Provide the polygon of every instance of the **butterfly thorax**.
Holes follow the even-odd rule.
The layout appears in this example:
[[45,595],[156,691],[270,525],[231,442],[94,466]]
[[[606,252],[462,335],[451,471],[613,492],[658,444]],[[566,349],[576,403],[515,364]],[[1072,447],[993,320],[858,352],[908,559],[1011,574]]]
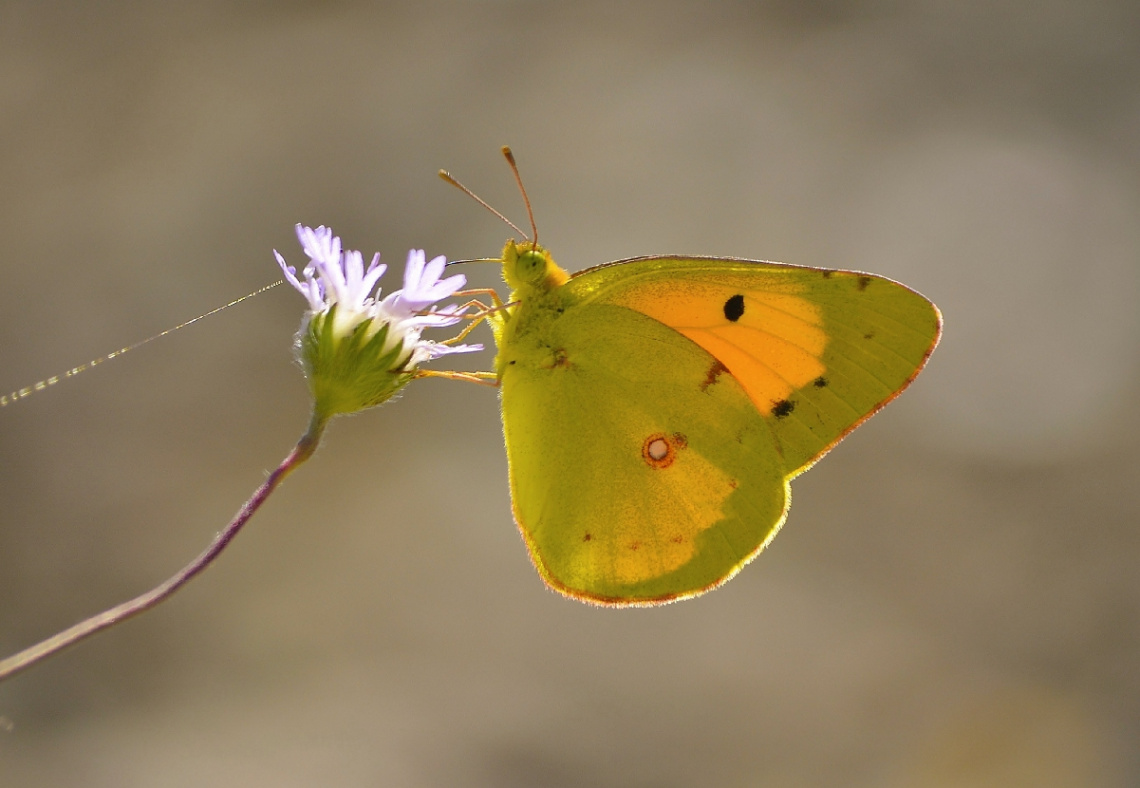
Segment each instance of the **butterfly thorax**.
[[507,308],[500,313],[501,317],[491,323],[499,353],[496,359],[496,368],[501,375],[506,366],[517,363],[520,355],[527,355],[537,346],[541,346],[558,316],[564,311],[566,295],[561,286],[570,278],[566,271],[555,263],[545,248],[532,243],[519,244],[512,240],[506,243],[502,254],[504,279],[511,289]]

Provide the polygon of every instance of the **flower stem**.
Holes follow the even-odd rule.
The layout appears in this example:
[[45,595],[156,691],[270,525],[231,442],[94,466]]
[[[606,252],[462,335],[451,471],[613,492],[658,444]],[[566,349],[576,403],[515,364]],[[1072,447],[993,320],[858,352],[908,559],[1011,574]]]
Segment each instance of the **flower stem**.
[[134,598],[93,616],[31,647],[0,661],[0,681],[7,679],[58,652],[86,638],[149,609],[170,597],[180,588],[210,565],[222,552],[285,477],[314,454],[328,420],[325,416],[314,413],[307,430],[290,453],[266,479],[225,528],[218,533],[208,548],[182,569],[160,585]]

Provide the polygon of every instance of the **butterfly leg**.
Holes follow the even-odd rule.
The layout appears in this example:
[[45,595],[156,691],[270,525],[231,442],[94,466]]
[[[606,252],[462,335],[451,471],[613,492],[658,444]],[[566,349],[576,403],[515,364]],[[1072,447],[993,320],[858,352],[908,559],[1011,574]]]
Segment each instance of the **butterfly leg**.
[[[458,291],[452,295],[460,297],[483,295],[489,296],[495,309],[502,307],[503,303],[495,290],[491,288],[475,288],[466,290]],[[487,308],[477,301],[471,302],[480,305],[485,311]]]
[[462,308],[473,307],[479,310],[474,314],[464,316],[471,321],[457,336],[441,342],[441,344],[452,345],[464,339],[477,325],[485,320],[494,321],[501,318],[501,313],[514,304],[504,304],[495,290],[490,288],[480,288],[459,291],[453,295],[460,296],[489,295],[492,302],[491,308],[477,299],[473,299],[463,304]]
[[415,373],[416,378],[434,377],[469,382],[498,388],[500,384],[497,373],[491,372],[467,372],[418,369]]
[[454,345],[462,340],[492,313],[493,310],[488,309],[485,304],[477,300],[472,300],[462,305],[463,308],[474,307],[479,310],[476,314],[464,316],[470,321],[466,327],[457,335],[449,339],[441,341],[440,344],[449,345]]

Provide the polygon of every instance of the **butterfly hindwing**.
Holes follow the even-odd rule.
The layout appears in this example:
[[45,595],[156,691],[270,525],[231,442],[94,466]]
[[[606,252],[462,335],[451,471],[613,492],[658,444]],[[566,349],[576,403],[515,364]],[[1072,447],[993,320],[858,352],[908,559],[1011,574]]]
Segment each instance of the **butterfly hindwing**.
[[788,500],[786,473],[769,423],[735,379],[710,374],[717,362],[707,351],[656,320],[615,304],[566,302],[571,306],[501,347],[503,416],[516,518],[538,569],[547,582],[565,593],[593,601],[626,604],[651,603],[695,594],[723,582],[766,544],[782,523]]

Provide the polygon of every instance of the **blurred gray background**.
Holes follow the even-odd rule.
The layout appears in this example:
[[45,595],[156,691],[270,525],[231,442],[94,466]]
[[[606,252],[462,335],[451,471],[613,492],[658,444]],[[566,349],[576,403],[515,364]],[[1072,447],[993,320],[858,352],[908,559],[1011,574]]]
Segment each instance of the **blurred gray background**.
[[[730,255],[873,271],[902,280],[936,300],[946,315],[945,341],[914,388],[794,484],[795,504],[781,537],[734,581],[701,599],[652,610],[596,610],[545,591],[511,522],[495,391],[443,381],[418,382],[397,403],[333,424],[322,451],[273,497],[219,563],[168,604],[0,686],[0,785],[101,786],[1130,786],[1140,783],[1140,535],[1140,307],[1140,7],[1135,3],[777,0],[763,2],[487,2],[0,3],[0,388],[11,391],[192,317],[277,278],[272,248],[301,263],[293,223],[331,224],[349,245],[401,266],[410,246],[455,258],[497,255],[507,229],[434,175],[444,166],[518,221],[525,215],[498,146],[515,147],[545,243],[568,270],[649,252]],[[0,647],[8,654],[160,581],[200,551],[304,430],[309,400],[290,348],[304,301],[284,287],[0,412]],[[496,270],[468,267],[473,283],[494,285]]]

